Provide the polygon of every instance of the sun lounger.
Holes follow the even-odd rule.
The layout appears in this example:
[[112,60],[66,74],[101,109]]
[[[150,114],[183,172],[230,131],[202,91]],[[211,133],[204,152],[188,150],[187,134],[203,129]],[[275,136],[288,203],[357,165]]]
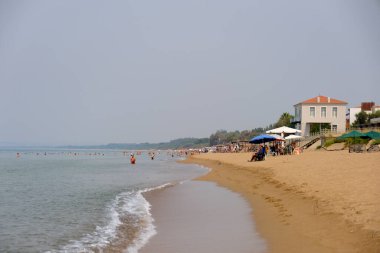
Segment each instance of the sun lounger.
[[361,153],[366,151],[366,145],[364,144],[353,144],[349,146],[349,153],[353,152],[357,153]]

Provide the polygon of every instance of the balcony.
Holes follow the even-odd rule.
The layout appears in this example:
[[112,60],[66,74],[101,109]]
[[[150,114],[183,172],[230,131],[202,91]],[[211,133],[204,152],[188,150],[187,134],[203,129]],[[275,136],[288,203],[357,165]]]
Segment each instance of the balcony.
[[291,121],[291,123],[295,124],[300,123],[301,123],[301,119],[299,118],[292,118]]

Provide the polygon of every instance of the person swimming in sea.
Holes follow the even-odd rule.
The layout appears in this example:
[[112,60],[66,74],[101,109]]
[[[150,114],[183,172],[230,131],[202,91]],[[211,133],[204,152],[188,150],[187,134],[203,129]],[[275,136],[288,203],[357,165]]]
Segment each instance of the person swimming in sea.
[[133,154],[131,154],[130,161],[131,164],[135,164],[136,162],[136,160]]
[[155,153],[156,152],[150,151],[149,151],[148,154],[152,161],[153,159],[154,161]]

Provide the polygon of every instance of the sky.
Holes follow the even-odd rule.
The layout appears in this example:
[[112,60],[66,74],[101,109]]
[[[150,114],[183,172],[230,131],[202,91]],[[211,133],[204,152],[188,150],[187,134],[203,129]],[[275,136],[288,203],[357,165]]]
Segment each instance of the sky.
[[128,0],[101,1],[95,0],[33,0],[0,0],[0,145],[91,145],[113,143],[161,142],[183,137],[206,137],[220,129],[231,131],[264,127],[275,122],[284,111],[294,114],[294,104],[319,95],[328,96],[349,102],[348,106],[356,106],[365,101],[380,102],[380,0],[328,0],[314,1],[294,0],[290,1],[224,0],[162,0],[158,1]]

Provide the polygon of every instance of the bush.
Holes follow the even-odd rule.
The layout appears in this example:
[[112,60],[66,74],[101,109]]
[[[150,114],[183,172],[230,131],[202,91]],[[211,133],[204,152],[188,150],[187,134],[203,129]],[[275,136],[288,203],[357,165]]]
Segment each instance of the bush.
[[335,143],[340,143],[347,142],[343,139],[336,138],[335,141]]
[[330,139],[327,139],[324,144],[324,148],[325,146],[326,148],[330,146],[335,143],[336,143],[336,139],[334,138]]
[[346,144],[366,144],[368,143],[370,139],[356,138],[348,138],[346,142],[348,143]]

